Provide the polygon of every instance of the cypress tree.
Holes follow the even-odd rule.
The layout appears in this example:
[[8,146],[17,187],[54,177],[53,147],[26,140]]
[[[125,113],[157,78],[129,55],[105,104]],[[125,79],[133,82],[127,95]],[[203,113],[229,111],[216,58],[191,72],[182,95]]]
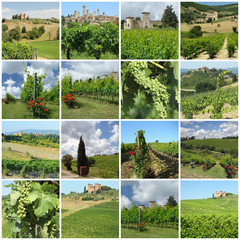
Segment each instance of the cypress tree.
[[87,157],[85,151],[85,146],[84,142],[82,138],[82,137],[81,135],[79,144],[78,149],[77,162],[78,172],[79,176],[80,174],[80,166],[87,166],[87,174],[88,172],[88,164]]

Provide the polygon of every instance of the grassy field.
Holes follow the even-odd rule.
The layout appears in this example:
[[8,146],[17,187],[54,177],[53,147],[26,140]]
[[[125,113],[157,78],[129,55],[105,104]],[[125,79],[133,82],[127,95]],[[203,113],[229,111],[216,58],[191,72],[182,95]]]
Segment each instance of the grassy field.
[[181,200],[181,215],[184,216],[189,215],[187,216],[200,215],[206,214],[221,215],[225,215],[223,214],[229,215],[233,215],[237,216],[238,214],[238,199],[237,195],[231,195],[233,196],[222,197],[224,198],[210,199],[211,198],[207,199],[185,200]]
[[33,47],[38,49],[38,59],[59,59],[59,40],[52,40],[50,41],[35,41],[31,42],[31,44]]
[[63,218],[62,221],[62,237],[65,238],[119,238],[119,202],[106,202],[101,204],[100,204],[81,210]]
[[[193,24],[181,23],[181,31],[185,32],[188,31],[195,26],[201,26],[201,30],[205,32],[211,32],[213,33],[215,29],[216,29],[218,33],[229,33],[233,32],[232,28],[235,27],[239,28],[238,27],[238,21],[234,21],[232,22],[231,20],[228,20],[224,21],[211,23]],[[221,25],[218,27],[219,23]]]
[[[19,102],[6,104],[4,102],[2,105],[2,118],[5,119],[33,119],[33,117],[32,113],[27,110],[26,105],[18,101]],[[48,104],[46,105],[49,111],[49,118],[52,119],[59,119],[59,105],[50,103],[46,103]]]
[[236,152],[238,151],[238,139],[197,139],[188,141],[181,142],[187,145],[186,146],[192,145],[194,149],[195,148],[198,146],[201,147],[207,146],[208,147],[213,147],[214,149],[214,151],[218,151],[220,152],[223,150],[228,153],[233,151]]
[[[87,59],[96,60],[96,58],[95,57],[91,57],[86,54],[86,53],[79,54],[75,51],[74,51],[71,56],[71,59]],[[107,54],[102,54],[100,59],[119,59],[119,57],[110,53],[105,53]],[[66,56],[66,54],[64,54],[63,50],[62,53],[62,59],[67,59]]]
[[[57,34],[59,27],[59,23],[50,22],[46,20],[42,19],[39,19],[35,22],[39,22],[35,25],[32,20],[8,20],[2,24],[8,26],[8,31],[9,31],[17,26],[19,26],[21,30],[24,26],[26,29],[26,31],[30,31],[34,27],[38,28],[42,26],[44,26],[45,30],[44,34],[38,38],[34,39],[35,40],[26,39],[25,36],[27,34],[22,34],[22,42],[28,43],[33,46],[33,47],[38,49],[38,59],[59,59],[59,40],[57,40]],[[49,39],[49,33],[51,33],[50,40]]]
[[[223,178],[227,178],[227,175],[225,170],[218,164],[206,171],[203,170],[202,166],[198,166],[194,168],[192,168],[189,166],[183,166],[181,163],[181,178],[216,178],[214,179]],[[236,177],[237,179],[237,176]]]
[[80,96],[76,98],[76,99],[79,104],[79,108],[73,108],[69,109],[66,104],[62,104],[62,118],[65,119],[118,119],[119,117],[119,108],[118,104],[111,104],[105,101],[98,101],[92,98],[89,98]]
[[[108,155],[104,156],[95,156],[90,158],[93,158],[95,160],[95,164],[89,169],[89,176],[100,178],[118,178],[119,176],[119,155]],[[71,172],[77,175],[77,160],[73,160],[72,163],[72,170]],[[66,168],[63,164],[62,167],[65,171],[66,169]],[[64,179],[64,173],[62,176],[63,176]]]
[[38,159],[46,159],[51,160],[59,159],[59,149],[53,148],[49,148],[37,146],[32,146],[21,144],[15,143],[3,142],[2,145],[2,157],[6,159],[20,160],[24,160],[28,159],[26,155],[26,151],[27,152],[35,158]]
[[122,227],[121,230],[121,237],[124,238],[178,238],[178,230],[177,230],[173,228],[161,228],[149,226],[147,226],[148,231],[142,232],[137,231],[133,229],[127,229],[126,227]]

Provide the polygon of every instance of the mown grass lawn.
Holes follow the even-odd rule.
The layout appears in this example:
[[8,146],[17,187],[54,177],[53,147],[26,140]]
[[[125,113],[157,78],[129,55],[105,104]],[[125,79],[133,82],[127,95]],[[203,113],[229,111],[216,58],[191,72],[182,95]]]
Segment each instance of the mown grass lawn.
[[66,104],[62,103],[62,118],[65,119],[118,119],[119,117],[119,106],[118,104],[110,103],[106,101],[99,101],[95,99],[86,97],[78,96],[76,99],[78,103],[78,108],[68,108]]
[[38,49],[38,56],[41,60],[41,58],[52,59],[59,59],[59,40],[54,40],[52,41],[34,41],[30,43],[33,47]]
[[[33,119],[33,117],[32,113],[28,111],[26,106],[25,104],[20,102],[16,102],[14,103],[10,102],[9,104],[2,103],[2,118],[5,119]],[[49,115],[48,118],[51,119],[59,119],[59,106],[58,104],[48,103],[46,105],[49,111]]]
[[124,238],[178,238],[178,230],[173,228],[161,228],[157,227],[147,226],[147,229],[149,230],[141,232],[134,229],[129,229],[125,227],[122,227],[121,230],[121,237]]

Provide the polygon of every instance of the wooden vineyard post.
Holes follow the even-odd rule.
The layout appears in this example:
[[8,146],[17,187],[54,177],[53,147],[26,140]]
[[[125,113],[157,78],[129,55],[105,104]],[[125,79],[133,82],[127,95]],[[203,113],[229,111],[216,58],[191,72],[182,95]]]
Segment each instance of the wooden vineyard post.
[[217,86],[217,101],[218,99],[218,84]]
[[34,92],[33,99],[35,102],[36,97],[36,93],[37,81],[37,73],[35,73],[34,76]]
[[232,166],[232,157],[231,159],[231,168]]
[[137,140],[138,148],[142,147],[140,145],[140,140],[139,131],[137,131]]

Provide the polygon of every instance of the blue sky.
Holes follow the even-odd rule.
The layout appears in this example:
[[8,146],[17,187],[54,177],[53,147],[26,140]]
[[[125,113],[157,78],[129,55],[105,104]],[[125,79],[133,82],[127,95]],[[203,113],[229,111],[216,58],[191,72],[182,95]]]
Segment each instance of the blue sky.
[[72,181],[74,180],[68,181],[63,181],[65,180],[61,181],[61,193],[63,193],[67,194],[71,192],[71,191],[74,192],[80,193],[84,191],[84,187],[85,185],[88,190],[88,184],[94,184],[98,183],[104,186],[108,186],[115,189],[119,189],[119,181],[117,180],[110,180],[112,181],[106,180],[107,181],[99,180],[95,181],[91,180],[78,180]]
[[141,204],[145,204],[145,206],[149,206],[149,201],[156,201],[157,204],[163,206],[166,202],[169,196],[172,195],[174,196],[177,202],[178,202],[178,181],[176,180],[160,180],[156,181],[146,180],[140,180],[136,181],[122,181],[121,184],[121,193],[122,209],[124,205],[126,208],[131,208],[133,202],[134,203],[138,205]]
[[121,126],[121,142],[126,143],[135,143],[136,136],[135,133],[139,130],[145,130],[145,135],[146,142],[154,142],[159,139],[159,142],[168,142],[173,141],[177,142],[178,140],[178,122],[176,121],[122,121]]
[[86,156],[93,156],[97,154],[105,154],[110,155],[119,152],[119,121],[73,121],[67,122],[69,121],[62,121],[62,142],[61,147],[62,151],[62,155],[66,154],[70,154],[76,158],[80,136],[82,136],[85,144],[86,152]]
[[182,121],[181,123],[181,127],[180,131],[181,137],[188,137],[195,136],[197,140],[198,139],[209,138],[221,138],[229,136],[238,136],[238,122],[236,121]]
[[106,74],[109,75],[113,72],[117,72],[119,71],[119,67],[118,62],[114,61],[95,61],[87,62],[83,61],[77,62],[76,61],[72,62],[67,61],[69,62],[64,61],[66,62],[62,62],[61,77],[63,78],[66,74],[70,74],[72,77],[73,81],[78,80],[84,80],[95,77],[100,76],[102,79],[102,76]]
[[205,5],[214,6],[227,5],[230,4],[237,4],[237,2],[198,2],[196,3]]
[[57,121],[51,121],[47,120],[49,121],[3,121],[2,124],[2,132],[5,133],[17,131],[22,130],[32,129],[45,130],[58,130],[59,132],[59,122]]
[[105,12],[105,15],[110,16],[119,15],[119,3],[117,2],[62,2],[62,15],[64,16],[73,15],[75,10],[80,12],[81,17],[83,14],[83,5],[87,6],[86,7],[86,10],[89,10],[89,14],[93,14],[95,10],[97,16],[97,9],[99,8],[100,15],[102,15],[103,12]]
[[4,18],[11,19],[12,15],[16,14],[25,13],[31,18],[42,18],[44,19],[53,17],[58,18],[59,18],[59,11],[60,13],[59,7],[59,3],[57,2],[3,2],[2,5],[2,17]]
[[211,198],[213,193],[215,193],[215,191],[223,191],[229,192],[234,194],[238,194],[238,185],[237,181],[215,181],[211,180],[213,181],[181,181],[181,200],[194,199],[202,199]]
[[238,66],[238,62],[236,61],[181,61],[181,69],[193,69],[200,68],[204,66],[205,66],[211,69],[211,68],[222,69],[233,68],[237,68]]
[[9,62],[3,62],[2,65],[2,97],[4,98],[7,92],[11,94],[15,97],[19,99],[20,98],[20,94],[23,88],[26,77],[25,69],[27,68],[30,73],[31,74],[38,73],[38,75],[47,74],[46,78],[42,80],[43,86],[43,90],[52,88],[52,86],[56,85],[58,80],[59,80],[59,64],[57,61],[53,61],[25,62],[21,61],[15,62],[16,61],[11,62],[7,61]]

